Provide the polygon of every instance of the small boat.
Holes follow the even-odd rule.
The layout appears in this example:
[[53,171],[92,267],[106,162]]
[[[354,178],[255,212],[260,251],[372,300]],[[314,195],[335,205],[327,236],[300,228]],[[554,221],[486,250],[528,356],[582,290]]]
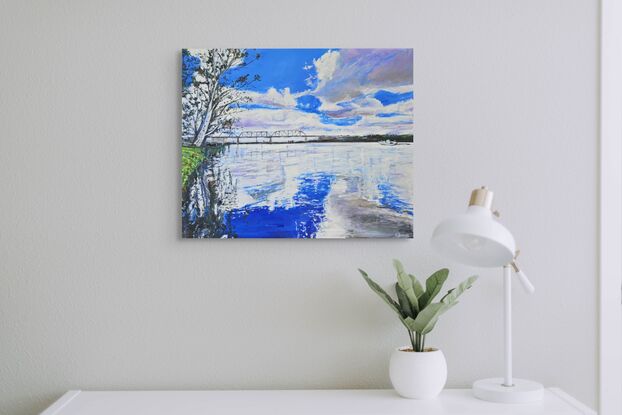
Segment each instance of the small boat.
[[397,141],[392,140],[388,139],[387,140],[381,141],[379,141],[379,144],[383,145],[387,145],[392,146],[397,145]]

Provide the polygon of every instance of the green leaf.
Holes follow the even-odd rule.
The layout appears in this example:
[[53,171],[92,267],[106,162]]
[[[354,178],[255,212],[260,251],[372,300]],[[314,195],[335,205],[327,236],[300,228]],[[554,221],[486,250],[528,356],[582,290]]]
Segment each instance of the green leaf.
[[405,294],[408,299],[410,303],[411,309],[416,313],[418,313],[420,308],[418,300],[413,285],[412,281],[409,275],[404,272],[403,266],[399,260],[395,259],[392,261],[397,272],[397,276],[398,284]]
[[440,316],[441,315],[456,304],[457,302],[449,305],[444,303],[434,303],[429,305],[423,310],[419,313],[415,320],[414,325],[414,331],[422,335],[424,335],[432,331]]
[[436,296],[440,291],[443,285],[448,278],[449,270],[445,268],[434,272],[426,281],[426,290],[424,294],[423,293],[419,300],[420,309],[422,310],[429,305]]
[[397,259],[393,259],[393,263],[394,267],[398,273],[405,273],[404,271],[403,264]]
[[471,276],[461,283],[456,287],[448,291],[446,295],[442,297],[441,302],[445,304],[450,305],[456,302],[457,298],[461,295],[472,286],[474,282],[478,279],[478,276]]
[[413,288],[418,299],[423,295],[424,291],[424,290],[421,284],[414,275],[410,274],[409,275],[409,276],[412,282]]
[[413,317],[414,319],[415,315],[413,313],[410,303],[406,295],[398,283],[396,283],[395,288],[401,310],[403,316]]
[[416,324],[415,322],[416,320],[410,317],[406,317],[403,321],[403,322],[407,329],[413,332],[415,331]]
[[[430,304],[422,310],[415,319],[414,330],[423,336],[433,330],[440,316],[448,310],[458,304],[457,298],[473,285],[473,283],[477,280],[478,276],[472,276],[458,285],[458,286],[448,291],[448,293],[437,303]],[[404,324],[407,325],[406,321]]]
[[359,269],[359,271],[371,289],[391,307],[399,316],[403,323],[403,318],[400,308],[399,304],[394,301],[390,295],[375,282],[371,279],[365,271]]

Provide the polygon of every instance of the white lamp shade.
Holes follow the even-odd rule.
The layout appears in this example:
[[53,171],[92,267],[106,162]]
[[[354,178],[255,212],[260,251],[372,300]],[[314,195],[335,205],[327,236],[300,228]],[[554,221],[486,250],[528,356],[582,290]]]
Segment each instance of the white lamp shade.
[[515,241],[511,233],[493,217],[491,210],[480,206],[470,206],[466,213],[455,216],[440,223],[433,232],[431,244],[440,254],[457,262],[468,265],[482,267],[497,267],[506,265],[512,262],[516,248]]

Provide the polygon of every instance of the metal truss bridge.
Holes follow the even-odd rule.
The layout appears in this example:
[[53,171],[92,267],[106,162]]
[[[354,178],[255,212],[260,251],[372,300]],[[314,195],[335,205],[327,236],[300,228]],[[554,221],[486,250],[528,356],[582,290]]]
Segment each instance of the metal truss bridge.
[[270,131],[260,130],[258,131],[245,131],[238,133],[232,131],[230,132],[224,132],[224,131],[217,135],[208,137],[208,142],[213,143],[275,143],[298,142],[305,142],[308,140],[318,140],[318,135],[307,135],[303,130],[282,130]]

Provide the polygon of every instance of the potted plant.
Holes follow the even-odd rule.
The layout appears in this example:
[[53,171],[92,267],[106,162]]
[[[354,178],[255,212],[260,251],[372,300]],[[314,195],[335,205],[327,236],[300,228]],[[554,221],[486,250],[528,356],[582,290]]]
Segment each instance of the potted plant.
[[420,399],[430,399],[436,397],[442,390],[445,384],[447,376],[447,368],[444,355],[440,349],[425,346],[426,335],[433,330],[440,316],[458,303],[457,298],[471,287],[478,276],[472,276],[450,290],[437,302],[432,302],[439,293],[449,274],[449,269],[441,269],[432,274],[425,282],[425,289],[415,276],[405,272],[400,261],[394,259],[393,263],[397,274],[397,282],[395,286],[397,301],[392,298],[388,293],[369,277],[365,271],[358,269],[371,289],[391,307],[407,330],[410,340],[410,346],[400,347],[393,351],[390,361],[390,378],[393,386],[398,393],[405,398]]

